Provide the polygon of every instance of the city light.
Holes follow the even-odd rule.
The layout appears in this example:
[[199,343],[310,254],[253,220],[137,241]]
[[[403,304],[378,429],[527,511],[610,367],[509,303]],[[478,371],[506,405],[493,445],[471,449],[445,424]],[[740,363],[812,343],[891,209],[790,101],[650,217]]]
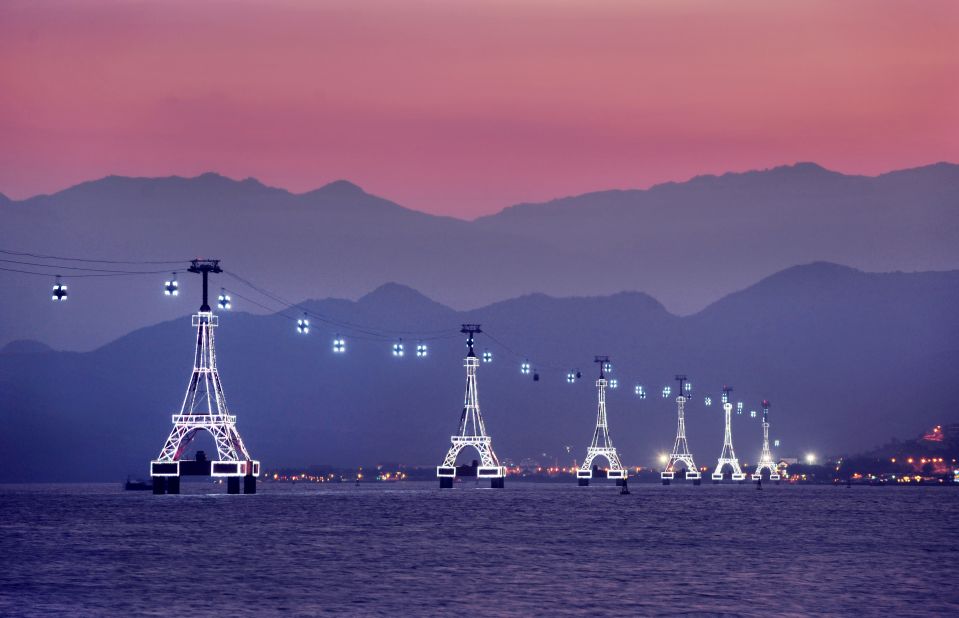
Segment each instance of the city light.
[[665,465],[668,461],[669,458],[667,454],[660,454],[658,458],[659,462],[661,465]]
[[811,453],[807,453],[805,456],[805,460],[807,464],[811,465],[815,463],[816,462],[816,458],[815,454]]

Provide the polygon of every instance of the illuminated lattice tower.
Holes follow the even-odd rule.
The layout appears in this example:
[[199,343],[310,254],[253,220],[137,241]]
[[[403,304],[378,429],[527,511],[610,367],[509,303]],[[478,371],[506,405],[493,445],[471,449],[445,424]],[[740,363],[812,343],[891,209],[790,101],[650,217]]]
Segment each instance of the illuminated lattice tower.
[[768,400],[762,401],[763,415],[762,423],[763,431],[763,445],[760,459],[752,476],[752,480],[761,481],[763,470],[768,470],[770,480],[779,482],[780,478],[778,467],[773,458],[769,446],[769,431],[768,412],[770,405]]
[[673,449],[661,474],[661,478],[664,485],[668,485],[674,479],[677,464],[682,463],[685,467],[686,479],[693,481],[695,485],[699,485],[701,481],[701,475],[695,463],[686,438],[684,408],[687,399],[685,391],[686,375],[677,375],[676,380],[680,382],[679,394],[676,399],[678,420],[677,425],[677,433]]
[[720,482],[723,478],[723,468],[728,465],[731,469],[731,477],[733,481],[741,481],[745,479],[745,475],[741,469],[732,444],[731,421],[732,404],[729,400],[729,394],[733,389],[728,386],[724,386],[722,399],[725,417],[725,423],[724,444],[715,469],[711,476],[714,483]]
[[477,478],[490,478],[492,488],[504,488],[506,469],[500,463],[491,445],[491,437],[487,435],[479,404],[476,375],[480,361],[474,350],[474,335],[482,332],[479,324],[463,324],[461,332],[467,335],[468,354],[464,360],[466,371],[466,388],[463,409],[457,434],[450,437],[452,444],[442,464],[437,467],[437,476],[440,480],[440,488],[451,488],[457,472],[456,459],[461,450],[468,446],[475,448],[481,458],[476,471]]
[[[154,493],[179,493],[181,476],[209,476],[226,478],[228,493],[236,494],[240,492],[240,477],[244,478],[244,493],[256,493],[256,478],[259,474],[259,462],[251,458],[236,427],[236,417],[229,413],[217,368],[214,341],[214,330],[218,324],[218,317],[212,312],[208,302],[208,274],[220,273],[219,260],[194,260],[188,271],[203,275],[203,302],[198,313],[193,316],[192,325],[197,329],[193,371],[179,413],[172,416],[174,426],[157,459],[151,462],[151,471]],[[218,459],[211,461],[198,455],[196,461],[180,461],[184,451],[200,430],[209,432],[215,440]]]
[[591,444],[588,448],[586,457],[577,473],[578,485],[583,486],[588,486],[593,474],[592,463],[596,457],[604,457],[608,463],[607,478],[615,479],[619,482],[627,478],[627,471],[622,465],[608,432],[605,392],[607,385],[605,370],[609,365],[609,356],[596,356],[594,361],[600,365],[600,375],[596,383],[598,398],[597,420]]

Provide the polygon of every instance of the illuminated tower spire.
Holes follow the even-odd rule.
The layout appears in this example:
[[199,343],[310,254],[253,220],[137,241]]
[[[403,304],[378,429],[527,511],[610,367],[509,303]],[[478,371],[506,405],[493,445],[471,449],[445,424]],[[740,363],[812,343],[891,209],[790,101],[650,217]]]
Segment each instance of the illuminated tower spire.
[[609,364],[609,356],[596,356],[594,361],[600,365],[600,374],[596,383],[598,398],[597,420],[591,444],[588,448],[586,457],[577,473],[578,485],[587,487],[592,476],[592,463],[597,456],[605,457],[609,465],[607,473],[607,478],[619,481],[627,478],[627,471],[623,468],[616,450],[609,435],[607,421],[605,391],[607,386],[605,371]]
[[[244,493],[255,493],[256,478],[259,474],[259,462],[251,458],[236,428],[236,417],[229,414],[216,364],[214,341],[214,330],[218,323],[218,317],[212,313],[208,300],[208,277],[210,273],[220,273],[219,260],[193,260],[189,272],[202,274],[202,304],[198,313],[193,316],[193,325],[197,330],[193,371],[179,413],[172,416],[174,426],[157,459],[151,462],[151,474],[154,485],[154,493],[179,493],[180,475],[228,477],[228,493],[239,493],[240,478],[244,476]],[[218,460],[180,461],[184,451],[200,430],[208,431],[215,440]]]
[[762,424],[763,430],[763,444],[761,457],[753,474],[752,479],[761,482],[763,470],[768,470],[770,480],[779,481],[780,479],[778,468],[771,454],[769,446],[769,429],[768,414],[770,403],[767,399],[762,402],[763,414]]
[[668,485],[674,477],[677,464],[683,464],[686,472],[686,478],[694,481],[695,486],[700,484],[701,476],[688,446],[685,429],[684,407],[687,400],[685,384],[687,379],[686,375],[677,375],[676,380],[680,383],[679,393],[676,399],[678,420],[677,425],[677,433],[673,449],[661,474],[661,478],[664,485]]
[[478,400],[476,372],[480,362],[474,351],[474,335],[482,332],[479,324],[463,324],[461,333],[467,334],[468,353],[463,363],[466,368],[466,389],[463,408],[457,434],[450,437],[452,444],[444,460],[443,464],[437,467],[437,475],[440,479],[440,488],[451,488],[456,474],[456,459],[461,450],[468,446],[475,448],[481,458],[476,473],[478,478],[490,478],[492,488],[503,488],[506,470],[500,463],[491,446],[491,438],[487,435]]
[[740,465],[736,457],[732,443],[731,428],[731,414],[733,406],[729,399],[729,394],[732,390],[732,387],[724,386],[722,399],[725,417],[725,425],[724,444],[715,469],[712,475],[712,479],[715,483],[723,480],[723,468],[728,465],[731,469],[731,477],[733,481],[740,481],[745,479],[745,475],[741,470]]

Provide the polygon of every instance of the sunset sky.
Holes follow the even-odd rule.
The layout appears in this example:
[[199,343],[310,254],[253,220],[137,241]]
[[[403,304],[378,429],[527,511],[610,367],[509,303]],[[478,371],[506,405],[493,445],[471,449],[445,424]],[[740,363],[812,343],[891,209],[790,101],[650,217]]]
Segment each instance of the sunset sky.
[[19,199],[110,174],[147,176],[194,175],[213,170],[235,178],[252,177],[299,193],[342,177],[414,209],[471,218],[516,203],[609,188],[641,187],[697,175],[812,161],[843,172],[872,174],[959,157],[959,2],[581,1],[452,2],[448,1],[52,2],[5,0],[0,9],[0,193]]

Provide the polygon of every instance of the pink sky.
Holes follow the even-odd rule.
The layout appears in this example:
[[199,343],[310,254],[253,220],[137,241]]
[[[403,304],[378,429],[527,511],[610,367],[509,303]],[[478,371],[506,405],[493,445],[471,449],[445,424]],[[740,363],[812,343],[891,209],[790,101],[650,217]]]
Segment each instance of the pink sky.
[[609,188],[640,187],[699,174],[760,168],[808,160],[842,172],[871,174],[959,157],[959,2],[807,1],[533,1],[471,2],[447,1],[71,2],[5,0],[0,6],[0,192],[16,199],[51,191],[103,175],[193,175],[212,170],[236,178],[251,177],[299,192],[342,178],[415,209],[468,218],[511,204]]

